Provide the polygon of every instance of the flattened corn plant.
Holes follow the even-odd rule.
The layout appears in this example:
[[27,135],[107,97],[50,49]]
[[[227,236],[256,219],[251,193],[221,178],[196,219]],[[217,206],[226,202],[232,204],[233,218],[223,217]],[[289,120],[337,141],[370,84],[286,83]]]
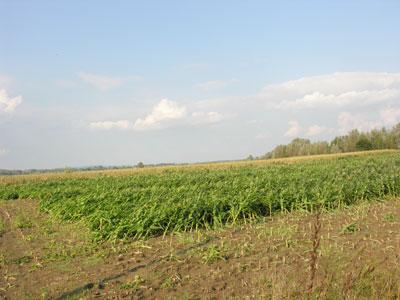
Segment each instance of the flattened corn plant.
[[126,176],[110,176],[102,175],[92,178],[73,178],[57,179],[40,182],[26,182],[0,185],[0,199],[30,198],[39,200],[41,209],[65,220],[73,221],[82,220],[90,227],[96,239],[100,240],[132,237],[137,238],[162,234],[168,232],[190,230],[203,227],[211,227],[272,214],[278,211],[289,211],[299,209],[311,209],[317,203],[327,209],[336,208],[352,204],[360,200],[369,200],[400,196],[400,153],[386,153],[372,156],[345,157],[329,160],[316,160],[290,164],[281,163],[262,166],[241,166],[224,169],[205,169],[167,170],[157,174],[145,173]]

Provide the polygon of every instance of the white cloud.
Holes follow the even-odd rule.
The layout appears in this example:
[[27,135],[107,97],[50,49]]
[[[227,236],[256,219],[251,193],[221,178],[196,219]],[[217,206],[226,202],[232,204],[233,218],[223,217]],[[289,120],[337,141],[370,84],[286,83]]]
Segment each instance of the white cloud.
[[306,135],[309,136],[317,136],[327,132],[328,130],[329,129],[323,126],[316,125],[312,125],[308,127]]
[[294,121],[289,121],[289,128],[285,134],[285,136],[293,138],[294,137],[298,137],[302,130],[302,128],[299,123],[300,122]]
[[218,123],[225,119],[233,116],[234,115],[224,114],[214,111],[194,111],[188,115],[188,110],[186,106],[181,105],[176,102],[167,99],[163,99],[156,104],[148,115],[142,118],[139,118],[134,122],[128,120],[106,121],[89,122],[89,128],[93,129],[104,130],[118,129],[121,130],[134,130],[138,131],[154,129],[161,129],[173,125],[194,125],[213,124]]
[[22,96],[17,96],[13,98],[10,98],[8,95],[6,90],[5,89],[1,89],[0,92],[0,113],[3,112],[8,113],[12,113],[18,105],[20,105],[22,101]]
[[102,91],[106,91],[117,87],[122,85],[125,81],[125,79],[118,77],[114,77],[96,74],[90,73],[80,72],[79,74],[78,72],[78,77],[83,81],[89,84]]
[[210,112],[204,112],[200,111],[198,112],[194,112],[192,113],[193,121],[196,124],[207,124],[218,123],[222,121],[227,116],[222,115],[221,113],[212,111]]
[[0,156],[3,156],[8,154],[10,152],[8,150],[4,148],[0,148]]
[[139,118],[135,121],[134,126],[135,129],[140,130],[159,128],[164,123],[184,118],[186,115],[186,107],[180,105],[176,102],[166,99],[162,99],[159,103],[154,106],[150,114],[143,118]]
[[391,107],[381,110],[380,115],[382,122],[385,126],[393,126],[398,123],[400,122],[400,108],[394,108]]
[[338,116],[338,120],[337,120],[339,128],[339,133],[344,134],[350,131],[350,130],[357,129],[361,131],[368,131],[374,128],[382,127],[381,126],[381,122],[377,121],[370,121],[366,119],[360,114],[354,114],[347,112],[343,112]]
[[223,89],[230,85],[231,84],[237,81],[238,80],[233,79],[231,80],[217,80],[209,81],[198,84],[197,83],[197,87],[204,91],[211,91]]
[[385,103],[400,100],[400,73],[384,73],[362,72],[346,72],[324,75],[307,77],[278,84],[273,84],[265,87],[259,97],[277,108],[284,109],[298,109],[324,107],[343,107],[352,105],[357,106],[362,106],[377,103]]
[[109,130],[112,129],[120,129],[125,130],[134,128],[133,127],[133,123],[127,120],[120,120],[118,121],[107,121],[93,122],[89,124],[89,127],[93,129]]
[[379,118],[374,120],[368,118],[361,114],[355,114],[347,112],[343,112],[339,115],[337,120],[339,128],[339,133],[343,134],[353,129],[357,129],[361,131],[368,131],[374,129],[385,127],[389,128],[400,122],[400,108],[387,107],[389,108],[382,109],[379,113]]

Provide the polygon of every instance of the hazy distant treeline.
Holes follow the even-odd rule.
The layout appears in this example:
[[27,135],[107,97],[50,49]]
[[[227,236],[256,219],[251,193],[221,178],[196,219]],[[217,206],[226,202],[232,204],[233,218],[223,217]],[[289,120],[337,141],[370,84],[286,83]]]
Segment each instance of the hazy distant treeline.
[[331,142],[324,141],[312,142],[309,139],[297,138],[293,140],[287,145],[279,145],[269,152],[259,157],[260,159],[279,158],[307,155],[328,154],[381,149],[400,149],[400,123],[390,129],[383,128],[381,129],[376,129],[366,132],[361,132],[357,130],[351,130],[348,134],[334,138]]
[[100,165],[96,166],[80,167],[69,167],[49,169],[36,169],[16,170],[0,169],[0,175],[19,175],[37,173],[43,173],[64,172],[68,172],[89,171],[93,171],[110,170],[117,169],[138,168],[149,167],[162,166],[185,165],[185,163],[180,164],[170,163],[146,164],[145,166],[141,161],[135,165],[111,166],[104,166]]
[[60,168],[48,169],[34,169],[18,170],[14,170],[0,169],[0,175],[20,175],[24,174],[41,173],[62,172],[84,171],[89,171],[115,169],[121,169],[133,167],[131,166],[90,166],[88,167],[73,168],[69,167]]

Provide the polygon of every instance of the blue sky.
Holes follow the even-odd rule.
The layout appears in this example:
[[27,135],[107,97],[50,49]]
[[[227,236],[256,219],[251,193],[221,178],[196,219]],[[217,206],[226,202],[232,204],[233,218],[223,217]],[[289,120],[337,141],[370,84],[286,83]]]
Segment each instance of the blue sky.
[[306,137],[313,140],[328,139],[353,128],[368,130],[372,128],[392,125],[400,120],[400,1],[112,1],[0,1],[0,168],[47,168],[71,166],[136,164],[139,160],[146,163],[169,162],[189,162],[243,158],[249,154],[260,155],[280,143],[286,143],[295,137]]

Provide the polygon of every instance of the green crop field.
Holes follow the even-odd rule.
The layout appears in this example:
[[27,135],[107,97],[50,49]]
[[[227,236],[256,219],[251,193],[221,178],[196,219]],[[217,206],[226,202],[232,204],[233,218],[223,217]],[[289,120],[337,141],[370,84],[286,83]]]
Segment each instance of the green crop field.
[[89,226],[95,238],[100,240],[150,236],[176,231],[185,231],[198,228],[211,227],[269,215],[279,211],[287,211],[312,208],[316,203],[327,209],[342,207],[362,200],[379,199],[400,195],[400,152],[388,152],[359,156],[339,156],[333,159],[302,161],[288,164],[283,162],[248,166],[241,165],[218,169],[205,168],[167,169],[156,172],[139,173],[122,176],[110,176],[106,174],[85,178],[68,177],[51,179],[43,181],[27,181],[0,184],[0,199],[39,199],[41,209],[65,220],[77,221],[82,220]]

